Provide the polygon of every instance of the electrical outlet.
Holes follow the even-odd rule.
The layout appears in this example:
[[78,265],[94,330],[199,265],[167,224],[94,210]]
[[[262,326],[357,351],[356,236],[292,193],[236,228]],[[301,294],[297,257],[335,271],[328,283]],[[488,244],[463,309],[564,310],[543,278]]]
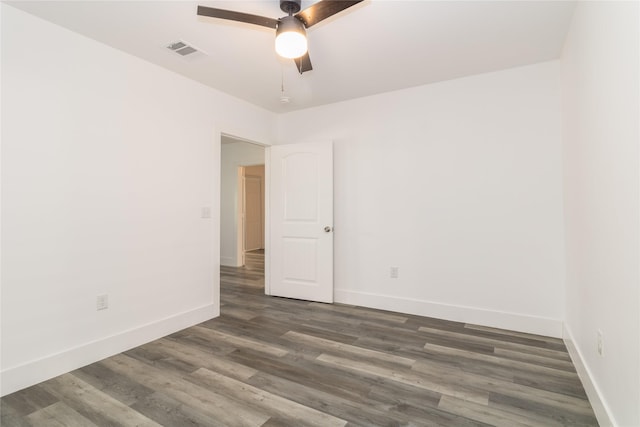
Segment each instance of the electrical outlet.
[[108,308],[108,297],[107,293],[102,295],[98,295],[96,299],[96,304],[97,310],[104,310]]
[[392,278],[397,279],[399,276],[399,268],[397,267],[391,267],[390,270],[390,278]]
[[601,330],[597,330],[597,351],[600,356],[603,356],[603,350],[604,352],[603,343],[603,335]]

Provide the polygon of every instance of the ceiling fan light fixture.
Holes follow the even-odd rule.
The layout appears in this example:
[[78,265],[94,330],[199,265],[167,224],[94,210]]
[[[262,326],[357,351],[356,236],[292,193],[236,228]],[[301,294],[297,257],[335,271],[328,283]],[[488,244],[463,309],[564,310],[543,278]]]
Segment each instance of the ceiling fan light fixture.
[[305,28],[302,22],[294,16],[288,16],[281,19],[276,30],[275,49],[280,56],[291,59],[300,57],[307,53],[308,47]]

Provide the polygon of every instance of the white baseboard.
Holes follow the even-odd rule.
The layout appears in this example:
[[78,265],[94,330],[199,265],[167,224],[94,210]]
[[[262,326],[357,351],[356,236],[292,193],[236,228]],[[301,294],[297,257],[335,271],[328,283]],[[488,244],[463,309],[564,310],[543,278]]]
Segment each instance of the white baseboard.
[[218,316],[219,312],[217,305],[209,304],[189,311],[175,315],[76,347],[13,367],[3,370],[0,374],[1,395],[3,396],[71,371],[154,340]]
[[587,366],[580,350],[577,346],[570,328],[565,323],[563,329],[563,337],[564,341],[577,372],[596,416],[598,422],[601,427],[612,427],[616,425],[609,409],[605,402],[599,389],[594,381],[588,366]]
[[436,318],[497,328],[558,338],[562,338],[562,320],[489,310],[479,308],[444,304],[422,300],[395,297],[395,296],[352,291],[341,289],[335,289],[334,298],[336,302],[373,308],[403,313]]
[[235,257],[221,257],[220,260],[220,264],[223,266],[237,267],[238,266],[237,261]]

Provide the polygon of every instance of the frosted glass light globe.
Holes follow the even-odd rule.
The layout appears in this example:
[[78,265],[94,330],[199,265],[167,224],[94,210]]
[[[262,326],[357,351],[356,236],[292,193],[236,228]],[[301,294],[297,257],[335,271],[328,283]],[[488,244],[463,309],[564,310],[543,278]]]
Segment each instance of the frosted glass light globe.
[[278,26],[275,42],[275,51],[281,56],[287,58],[297,58],[302,56],[308,51],[308,46],[305,29],[302,23],[296,18],[292,16],[289,16],[282,19]]

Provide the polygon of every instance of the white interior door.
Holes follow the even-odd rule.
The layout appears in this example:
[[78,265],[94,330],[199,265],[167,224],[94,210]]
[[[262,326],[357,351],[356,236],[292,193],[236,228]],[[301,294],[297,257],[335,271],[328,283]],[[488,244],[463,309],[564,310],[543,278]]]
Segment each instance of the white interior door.
[[333,302],[333,159],[332,142],[272,146],[267,149],[267,175],[269,182],[269,215],[268,228],[269,232],[267,254],[269,258],[266,291],[269,295],[323,302]]

